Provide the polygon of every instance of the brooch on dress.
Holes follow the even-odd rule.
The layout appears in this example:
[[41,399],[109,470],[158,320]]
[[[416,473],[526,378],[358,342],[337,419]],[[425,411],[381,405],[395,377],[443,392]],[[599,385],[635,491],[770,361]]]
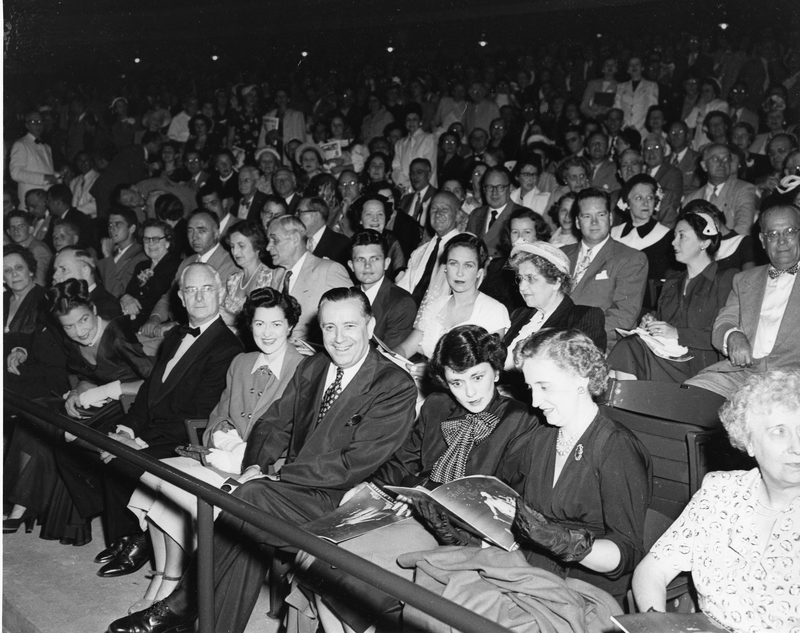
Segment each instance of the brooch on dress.
[[581,460],[583,455],[584,449],[582,444],[578,444],[575,449],[575,461],[579,461]]

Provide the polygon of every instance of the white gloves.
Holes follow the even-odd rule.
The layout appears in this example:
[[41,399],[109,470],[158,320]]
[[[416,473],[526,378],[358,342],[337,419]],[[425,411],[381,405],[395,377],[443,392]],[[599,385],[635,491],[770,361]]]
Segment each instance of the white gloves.
[[121,393],[121,382],[118,380],[110,383],[89,389],[80,394],[79,399],[81,408],[96,407],[100,407],[109,400],[119,400]]
[[212,434],[212,443],[214,447],[210,449],[210,453],[205,456],[206,462],[212,466],[220,470],[231,473],[240,474],[242,461],[246,447],[246,442],[241,438],[236,430],[231,429],[226,431],[217,431]]

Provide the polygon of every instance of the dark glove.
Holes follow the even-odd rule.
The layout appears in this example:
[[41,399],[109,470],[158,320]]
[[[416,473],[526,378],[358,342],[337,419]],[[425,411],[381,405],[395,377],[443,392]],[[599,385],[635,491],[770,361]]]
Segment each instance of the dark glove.
[[591,552],[595,536],[585,529],[570,529],[548,521],[543,515],[533,509],[519,497],[517,503],[517,510],[514,525],[521,536],[550,552],[558,558],[565,562],[578,562]]
[[452,525],[447,514],[438,510],[435,505],[427,501],[412,499],[408,499],[413,507],[416,513],[433,533],[439,542],[445,545],[452,545],[474,547],[479,547],[481,543],[480,539],[463,530],[459,529]]

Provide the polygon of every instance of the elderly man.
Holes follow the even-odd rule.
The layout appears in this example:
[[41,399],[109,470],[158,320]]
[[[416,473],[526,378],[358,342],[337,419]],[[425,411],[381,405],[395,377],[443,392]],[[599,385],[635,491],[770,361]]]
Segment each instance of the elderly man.
[[486,204],[477,208],[470,214],[467,225],[467,231],[483,239],[492,258],[503,256],[500,247],[502,238],[506,231],[510,216],[512,212],[523,207],[511,201],[511,177],[506,167],[497,167],[489,168],[482,178],[482,187]]
[[[300,366],[282,396],[254,426],[242,464],[244,483],[231,494],[287,521],[300,525],[336,509],[345,493],[370,475],[401,446],[413,424],[416,389],[410,376],[371,348],[369,342],[375,324],[369,303],[361,289],[340,287],[323,294],[318,310],[326,354],[315,355]],[[279,539],[224,512],[217,518],[214,542],[215,630],[241,633],[245,629],[269,565],[264,549],[291,547]],[[193,564],[171,596],[145,610],[120,619],[109,626],[109,633],[160,632],[191,625],[198,613]],[[280,471],[280,478],[266,475],[284,453],[287,459]]]
[[419,307],[425,294],[433,279],[443,273],[438,264],[447,243],[458,234],[456,227],[460,205],[459,201],[452,193],[441,192],[436,194],[431,202],[431,225],[435,233],[435,237],[415,250],[409,259],[407,269],[402,277],[398,276],[398,286],[410,293],[415,302]]
[[183,110],[172,118],[167,133],[168,138],[172,141],[183,144],[187,142],[190,136],[193,131],[189,129],[189,123],[194,116],[198,113],[199,107],[199,103],[197,97],[193,95],[187,95],[184,100],[183,105]]
[[712,203],[725,215],[726,225],[737,233],[743,235],[749,234],[755,218],[757,207],[757,195],[755,186],[747,182],[737,179],[731,172],[731,153],[727,146],[719,144],[709,144],[704,148],[700,164],[708,177],[707,185],[695,191],[684,198],[684,206],[689,202],[696,199],[703,199]]
[[790,205],[778,205],[768,209],[761,215],[759,239],[767,254],[770,264],[743,271],[734,277],[733,286],[726,305],[718,314],[712,332],[712,344],[728,358],[708,367],[685,384],[705,388],[729,399],[753,374],[777,369],[800,370],[800,286],[796,283],[800,253],[800,210]]
[[370,302],[376,322],[374,335],[392,349],[404,341],[412,332],[417,310],[417,306],[410,294],[390,281],[385,274],[391,263],[385,238],[375,230],[367,229],[355,233],[351,241],[351,254],[347,264]]
[[53,257],[53,253],[44,242],[34,237],[33,217],[30,213],[20,210],[15,210],[6,215],[7,232],[12,242],[28,249],[33,255],[37,262],[35,281],[38,285],[46,287],[48,274]]
[[[185,269],[193,263],[204,263],[209,265],[218,273],[224,288],[227,279],[237,268],[229,253],[220,245],[219,223],[215,215],[206,210],[197,210],[190,215],[187,224],[187,235],[190,247],[195,253],[183,261],[177,271],[173,287],[158,302],[140,331],[140,336],[144,338],[143,343],[148,353],[154,353],[167,331],[186,321],[186,317],[180,307],[186,304],[180,299],[179,282]],[[146,339],[156,339],[151,342]]]
[[421,235],[425,232],[430,233],[430,223],[429,210],[431,201],[437,190],[431,182],[432,165],[428,159],[419,158],[412,161],[409,170],[409,180],[411,187],[411,191],[402,197],[398,209],[414,220],[418,228],[414,235],[399,235],[404,251],[408,248],[410,253],[419,243]]
[[623,110],[623,126],[628,127],[634,127],[641,135],[646,132],[645,126],[648,109],[652,106],[657,105],[659,100],[659,89],[657,83],[642,78],[643,66],[641,57],[635,56],[628,61],[628,74],[631,79],[618,85],[614,103],[614,107]]
[[337,262],[317,257],[307,249],[308,232],[300,218],[286,214],[271,221],[269,225],[267,235],[269,241],[267,249],[271,256],[273,264],[284,269],[284,274],[276,274],[273,278],[273,288],[280,289],[296,298],[303,310],[293,333],[293,338],[305,341],[319,342],[323,338],[315,326],[318,305],[322,295],[333,288],[353,286],[345,268]]
[[437,182],[436,168],[437,164],[437,145],[435,137],[431,134],[423,131],[421,124],[422,120],[422,113],[421,106],[416,103],[412,103],[407,106],[407,113],[405,119],[405,125],[408,135],[398,141],[395,146],[392,164],[392,176],[394,183],[406,192],[413,189],[409,174],[414,160],[420,158],[425,159],[431,164],[431,171],[428,179],[435,187]]
[[27,134],[15,142],[11,149],[8,166],[11,177],[18,185],[18,195],[20,201],[25,202],[27,192],[32,189],[37,188],[47,189],[57,182],[53,164],[52,149],[41,140],[44,129],[42,115],[37,111],[30,111],[25,116],[25,125]]
[[90,253],[72,246],[67,246],[60,250],[56,255],[53,265],[53,283],[60,283],[69,279],[83,280],[87,282],[91,300],[97,309],[99,315],[106,319],[120,317],[122,313],[118,299],[112,295],[101,285],[97,284],[97,264],[94,258]]
[[303,197],[297,208],[296,216],[302,221],[305,226],[308,238],[306,244],[307,250],[318,258],[326,258],[345,265],[349,258],[350,242],[345,236],[332,230],[328,226],[328,222],[330,210],[327,204],[321,197]]
[[238,180],[239,193],[241,194],[241,198],[231,211],[235,215],[238,220],[246,220],[258,223],[260,219],[260,213],[266,200],[266,194],[257,190],[256,186],[258,181],[259,175],[258,169],[252,166],[245,166],[239,171]]
[[592,187],[609,192],[619,190],[621,186],[616,176],[616,166],[614,162],[607,157],[608,151],[608,135],[601,131],[598,131],[591,134],[587,139],[588,151],[588,158],[591,164],[592,171],[590,175],[590,183]]
[[[189,442],[184,423],[186,419],[207,417],[218,401],[225,387],[227,370],[233,358],[243,350],[242,344],[219,317],[219,306],[225,291],[217,271],[207,264],[193,263],[182,270],[179,295],[188,315],[189,326],[172,330],[165,339],[163,349],[148,379],[144,381],[128,414],[99,429],[118,441],[157,459],[172,456],[176,448]],[[94,561],[105,565],[97,572],[100,577],[117,577],[135,572],[150,559],[147,541],[136,516],[128,510],[127,504],[144,469],[96,450],[60,451],[57,457],[60,472],[81,516],[90,517],[103,510],[109,547],[100,553]]]
[[671,149],[670,158],[670,164],[678,168],[682,175],[683,179],[683,190],[684,194],[697,189],[697,179],[696,172],[699,154],[689,147],[689,129],[685,122],[678,121],[670,125],[668,132],[668,143]]
[[649,175],[653,177],[664,191],[664,195],[656,219],[662,224],[674,230],[677,219],[677,212],[683,193],[683,176],[679,169],[665,162],[665,142],[661,134],[650,134],[644,138],[643,147],[643,159]]
[[103,284],[108,292],[118,298],[124,294],[137,264],[148,259],[137,239],[138,231],[138,221],[135,213],[129,209],[116,207],[112,210],[108,219],[108,228],[109,238],[103,240],[103,250],[104,258],[98,262],[98,272]]
[[276,194],[282,197],[285,201],[289,214],[294,214],[301,197],[296,191],[296,178],[292,170],[287,167],[280,167],[273,173],[273,188]]
[[576,305],[596,306],[604,311],[609,351],[619,337],[615,328],[630,329],[635,327],[642,304],[647,282],[648,264],[647,257],[642,253],[616,241],[610,237],[609,196],[598,189],[585,189],[578,194],[572,212],[573,219],[582,236],[580,243],[564,246],[562,249],[570,259],[570,276],[573,282],[570,297]]
[[71,221],[78,227],[81,241],[94,248],[98,248],[96,221],[72,207],[72,193],[67,185],[61,184],[55,184],[46,193],[46,205],[51,218],[51,227],[48,232],[48,238],[51,243],[54,239],[53,233],[55,220],[60,219]]

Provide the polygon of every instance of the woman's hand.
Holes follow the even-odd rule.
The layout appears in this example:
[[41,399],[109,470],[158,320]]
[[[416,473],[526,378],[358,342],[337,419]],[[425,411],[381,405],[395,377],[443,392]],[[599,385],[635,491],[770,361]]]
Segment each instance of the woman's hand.
[[586,529],[570,529],[549,521],[541,514],[527,504],[522,498],[517,498],[517,510],[514,522],[514,528],[525,538],[531,542],[547,550],[560,559],[566,562],[577,562],[582,560],[591,552],[594,542],[594,536]]
[[398,500],[406,503],[413,507],[415,512],[420,518],[434,533],[438,541],[445,545],[472,546],[480,546],[480,540],[468,533],[453,526],[450,522],[448,515],[439,511],[435,505],[429,501],[420,499],[412,499],[403,495],[398,495]]
[[640,322],[640,327],[643,329],[647,329],[648,325],[656,321],[655,317],[651,314],[648,313],[643,316]]
[[123,314],[130,316],[131,319],[140,314],[142,307],[139,301],[130,295],[125,294],[120,299],[121,307]]
[[86,416],[79,410],[80,404],[80,394],[74,390],[69,392],[64,404],[67,414],[71,417],[78,419],[84,419]]
[[654,320],[647,325],[645,329],[647,330],[650,335],[668,339],[673,339],[677,340],[679,337],[677,328],[664,321],[656,321]]
[[263,474],[259,466],[250,466],[237,478],[236,478],[239,483],[242,484],[248,481],[267,477],[267,475]]

